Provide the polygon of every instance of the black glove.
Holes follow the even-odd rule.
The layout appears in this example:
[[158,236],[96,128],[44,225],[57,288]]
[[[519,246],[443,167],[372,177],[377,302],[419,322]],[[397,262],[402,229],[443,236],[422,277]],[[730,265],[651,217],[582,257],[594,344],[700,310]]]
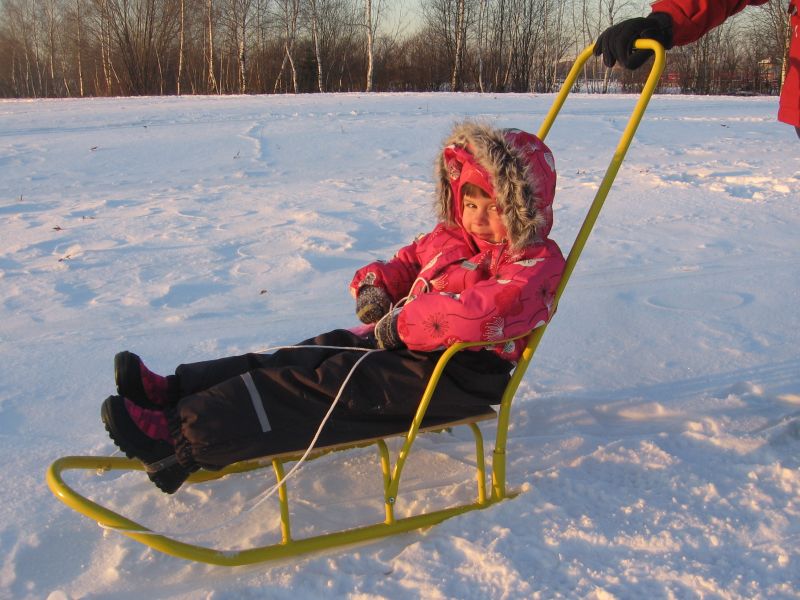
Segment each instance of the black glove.
[[595,44],[593,53],[596,57],[602,54],[604,64],[610,69],[618,60],[623,67],[632,70],[637,69],[654,54],[649,50],[636,50],[633,46],[636,40],[642,38],[652,39],[659,42],[667,49],[672,48],[672,17],[666,13],[653,12],[647,18],[634,18],[623,21],[610,27],[600,34]]
[[404,348],[406,346],[400,338],[397,327],[397,320],[402,308],[395,308],[392,312],[388,314],[378,322],[375,328],[374,333],[379,348],[389,350]]
[[365,285],[359,289],[356,301],[356,314],[360,321],[366,324],[375,323],[389,311],[391,306],[391,300],[385,291],[379,287],[369,285]]

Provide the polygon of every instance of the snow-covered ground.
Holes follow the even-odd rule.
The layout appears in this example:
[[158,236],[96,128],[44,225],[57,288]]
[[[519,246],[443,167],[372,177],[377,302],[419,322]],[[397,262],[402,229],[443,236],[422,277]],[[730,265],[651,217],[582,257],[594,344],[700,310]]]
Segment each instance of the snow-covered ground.
[[[222,356],[298,341],[313,333],[356,323],[347,284],[355,267],[392,252],[432,225],[432,160],[454,120],[474,116],[536,132],[552,95],[351,95],[0,101],[0,598],[457,598],[800,598],[800,142],[791,128],[776,122],[774,98],[655,97],[594,232],[515,402],[509,445],[509,483],[523,492],[517,498],[446,522],[436,527],[343,551],[275,564],[233,569],[195,564],[154,552],[73,512],[49,494],[44,469],[59,455],[113,453],[99,418],[99,403],[113,391],[112,356],[121,349],[133,349],[154,369],[165,373],[181,362]],[[71,476],[73,485],[156,529],[182,533],[182,539],[232,549],[269,541],[276,533],[274,504],[252,507],[273,476],[268,470],[186,488],[171,498],[161,494],[140,474]],[[568,250],[634,102],[631,96],[572,96],[548,137],[560,168],[554,238]],[[306,465],[292,486],[304,497],[296,511],[319,531],[373,512],[380,518],[380,474],[374,449],[325,457]],[[401,485],[415,506],[435,505],[474,495],[470,435],[458,430],[421,439]]]

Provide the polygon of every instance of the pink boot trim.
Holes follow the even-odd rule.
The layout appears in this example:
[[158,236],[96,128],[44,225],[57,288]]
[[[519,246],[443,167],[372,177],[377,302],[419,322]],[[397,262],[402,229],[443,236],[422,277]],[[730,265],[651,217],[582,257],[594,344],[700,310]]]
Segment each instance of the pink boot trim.
[[155,440],[162,440],[167,442],[173,444],[172,438],[170,434],[166,416],[161,410],[151,410],[143,408],[139,406],[127,398],[124,399],[125,407],[134,424],[148,437]]
[[144,364],[140,359],[139,363],[142,386],[149,401],[155,404],[163,405],[167,404],[168,398],[168,387],[167,378],[152,372]]

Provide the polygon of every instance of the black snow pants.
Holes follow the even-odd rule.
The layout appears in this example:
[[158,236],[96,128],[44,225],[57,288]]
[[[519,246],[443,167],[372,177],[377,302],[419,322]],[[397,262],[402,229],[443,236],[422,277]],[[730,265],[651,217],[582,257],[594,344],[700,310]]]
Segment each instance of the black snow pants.
[[[184,466],[218,469],[237,461],[284,452],[303,450],[308,446],[351,369],[365,352],[357,350],[293,347],[266,354],[251,354],[181,365],[175,371],[179,400],[166,411],[179,460]],[[442,352],[424,353],[403,349],[372,353],[356,367],[317,443],[321,446],[402,432],[410,425],[429,378]],[[425,423],[433,424],[485,412],[489,405],[499,403],[513,366],[489,350],[459,352],[449,361],[427,410]],[[297,344],[375,349],[374,338],[362,338],[346,330],[335,330]]]

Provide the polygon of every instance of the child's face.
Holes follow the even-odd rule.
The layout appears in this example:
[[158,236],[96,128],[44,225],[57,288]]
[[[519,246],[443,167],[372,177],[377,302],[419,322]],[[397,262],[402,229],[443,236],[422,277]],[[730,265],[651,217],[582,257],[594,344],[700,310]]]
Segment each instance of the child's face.
[[488,242],[497,243],[507,239],[507,232],[500,213],[494,199],[483,190],[475,185],[467,184],[462,190],[462,225],[466,231],[475,237]]

